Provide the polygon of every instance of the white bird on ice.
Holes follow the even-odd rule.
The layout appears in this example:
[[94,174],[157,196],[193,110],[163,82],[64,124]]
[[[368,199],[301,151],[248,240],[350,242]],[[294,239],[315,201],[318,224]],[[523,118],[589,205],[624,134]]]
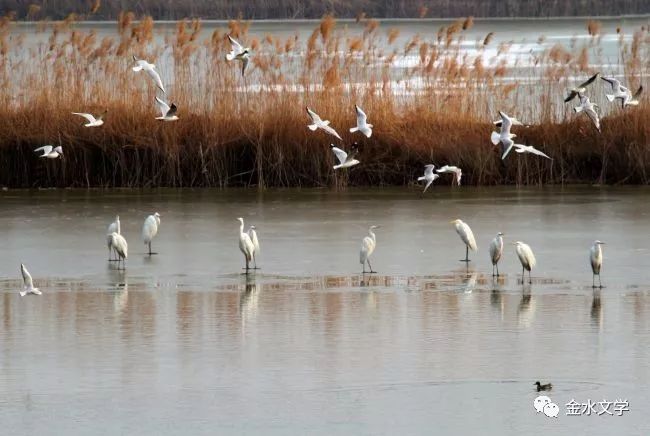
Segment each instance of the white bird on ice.
[[347,168],[351,167],[360,163],[355,157],[358,153],[358,149],[355,143],[350,152],[350,154],[347,153],[333,144],[331,144],[331,148],[334,153],[338,159],[340,163],[338,165],[334,165],[332,169]]
[[142,232],[142,237],[145,245],[148,245],[148,252],[149,256],[156,253],[152,253],[151,248],[151,243],[154,238],[157,234],[160,223],[160,215],[157,211],[154,214],[147,217],[144,222]]
[[502,256],[503,250],[503,233],[499,231],[496,236],[491,242],[489,246],[489,252],[493,267],[493,276],[495,276],[494,271],[496,267],[496,276],[499,277],[498,262]]
[[602,241],[596,240],[590,250],[590,261],[592,269],[592,287],[596,289],[595,282],[595,276],[597,275],[599,279],[599,288],[602,288],[600,273],[603,261],[602,245],[606,244]]
[[451,173],[455,174],[455,178],[456,184],[460,186],[461,185],[462,171],[459,167],[455,166],[452,166],[446,165],[437,170],[436,169],[437,173]]
[[338,139],[342,139],[338,133],[329,125],[331,121],[327,120],[322,120],[320,116],[314,112],[308,107],[306,107],[307,112],[313,124],[309,124],[308,127],[311,131],[315,131],[319,128],[332,135],[338,138]]
[[612,102],[616,99],[621,99],[622,108],[625,108],[627,106],[635,106],[639,104],[638,98],[641,94],[643,90],[643,86],[640,86],[636,92],[632,95],[631,91],[620,83],[620,81],[615,78],[611,77],[600,77],[605,81],[611,84],[613,94],[605,94],[608,101]]
[[435,180],[440,177],[438,175],[434,173],[435,165],[431,164],[425,165],[425,167],[424,176],[418,177],[418,181],[426,181],[426,185],[423,191],[424,194],[428,188],[433,182]]
[[120,259],[122,262],[122,269],[125,269],[125,261],[128,257],[128,245],[126,239],[122,235],[117,233],[118,232],[114,232],[110,235],[111,239],[111,247],[117,254],[118,268],[119,270],[119,265]]
[[133,59],[137,66],[132,67],[133,72],[145,71],[154,81],[157,87],[164,93],[166,93],[160,76],[156,69],[155,65],[144,60],[143,59],[139,59],[135,56],[133,56]]
[[255,248],[249,234],[244,232],[244,221],[241,217],[236,219],[240,222],[239,246],[240,250],[245,258],[245,269],[247,274],[250,268],[248,264],[252,261]]
[[228,38],[231,44],[231,50],[226,56],[226,61],[238,60],[242,62],[241,72],[243,77],[246,68],[249,62],[249,54],[250,48],[245,48],[237,41],[228,34]]
[[374,125],[367,123],[367,117],[364,111],[357,105],[355,105],[355,109],[357,117],[357,126],[349,129],[351,133],[357,132],[358,131],[364,134],[368,138],[370,138],[372,134],[372,129]]
[[98,127],[104,124],[103,118],[107,112],[106,110],[103,114],[96,118],[92,114],[86,113],[75,113],[73,112],[72,114],[81,116],[87,120],[88,122],[83,126],[88,127]]
[[465,259],[460,261],[469,262],[468,253],[470,249],[476,252],[478,249],[473,233],[471,229],[466,223],[459,219],[457,219],[449,222],[455,225],[455,229],[457,233],[460,237],[463,242],[466,246],[466,255]]
[[259,254],[260,250],[260,246],[256,231],[256,226],[252,225],[248,229],[247,233],[249,237],[250,238],[254,248],[252,257],[253,257],[254,266],[253,269],[258,269],[256,265],[256,256]]
[[553,160],[549,156],[537,149],[533,146],[528,146],[520,144],[514,144],[515,150],[518,153],[529,153],[544,157]]
[[[115,221],[110,224],[107,230],[107,244],[109,252],[109,261],[113,260],[111,256],[113,246],[112,245],[112,233],[121,234],[121,229],[119,215],[116,215]],[[114,260],[118,260],[117,255]]]
[[41,291],[33,286],[33,281],[31,276],[24,264],[21,263],[21,272],[23,279],[23,290],[19,292],[21,297],[28,295],[26,294],[42,295]]
[[363,266],[363,270],[362,273],[365,273],[365,264],[367,263],[370,269],[370,273],[377,273],[373,270],[369,259],[376,247],[376,236],[374,230],[381,226],[372,225],[368,231],[369,235],[363,238],[361,247],[360,252],[360,262]]
[[594,82],[599,75],[599,73],[596,73],[587,80],[581,84],[576,88],[571,89],[569,95],[565,98],[564,103],[568,102],[574,99],[575,97],[585,93],[587,86]]
[[34,152],[43,152],[39,157],[44,158],[55,159],[63,155],[63,151],[62,146],[58,146],[54,148],[52,145],[45,145],[34,150]]
[[591,103],[588,97],[582,94],[578,94],[580,101],[580,105],[573,108],[576,113],[584,112],[590,119],[598,131],[599,132],[601,131],[600,124],[599,116],[596,109],[598,109],[598,105]]
[[534,255],[530,246],[520,241],[516,241],[513,245],[515,245],[516,252],[519,259],[522,265],[522,283],[524,282],[524,278],[525,270],[529,270],[529,283],[532,283],[531,272],[532,268],[536,267],[536,260]]
[[156,96],[155,99],[158,107],[161,113],[161,117],[156,117],[156,120],[169,121],[175,121],[180,118],[176,115],[177,111],[177,106],[173,103],[169,106],[167,103]]

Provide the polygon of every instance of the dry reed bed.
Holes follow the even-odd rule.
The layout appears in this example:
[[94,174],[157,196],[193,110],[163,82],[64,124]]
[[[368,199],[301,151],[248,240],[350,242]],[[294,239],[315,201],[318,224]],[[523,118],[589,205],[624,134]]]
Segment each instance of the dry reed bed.
[[[562,101],[567,88],[575,84],[565,77],[592,75],[589,57],[598,52],[602,32],[597,22],[587,23],[588,41],[568,47],[554,46],[530,60],[535,67],[514,83],[502,80],[514,72],[501,58],[485,59],[481,52],[493,48],[508,55],[507,43],[494,48],[491,34],[475,42],[478,56],[463,55],[464,31],[472,26],[472,19],[461,20],[431,35],[417,36],[405,46],[396,46],[397,29],[380,29],[376,21],[367,20],[361,37],[337,28],[334,19],[326,16],[306,42],[294,37],[282,40],[269,34],[261,40],[247,37],[248,23],[236,21],[206,37],[199,21],[181,22],[163,45],[155,44],[153,19],[147,18],[135,23],[131,14],[123,14],[118,22],[118,37],[99,39],[95,33],[76,30],[73,19],[42,26],[50,35],[45,47],[27,49],[13,31],[13,23],[7,18],[0,23],[0,184],[9,187],[63,186],[282,186],[406,185],[412,182],[427,162],[456,164],[464,169],[464,184],[643,183],[650,182],[650,111],[644,98],[639,107],[625,110],[604,103],[603,133],[598,135],[585,117],[576,117]],[[489,140],[491,122],[500,108],[532,125],[515,129],[519,141],[539,147],[555,159],[551,162],[532,156],[511,155],[504,164]],[[312,107],[344,135],[344,146],[358,139],[362,164],[348,171],[334,173],[329,145],[333,137],[306,129],[305,105]],[[156,90],[146,76],[130,72],[132,54],[149,59],[169,58],[170,62],[160,68],[171,99],[179,105],[180,122],[158,123],[153,102]],[[637,30],[630,41],[620,37],[618,63],[631,87],[637,87],[650,69],[650,36],[645,28]],[[254,52],[252,67],[244,79],[223,57],[229,49],[226,32],[248,42]],[[354,123],[353,104],[362,105],[376,129],[371,140],[346,133]],[[99,112],[109,109],[103,128],[85,129],[71,111]],[[45,143],[62,144],[66,155],[62,161],[39,160],[31,150]],[[406,55],[417,56],[416,66],[394,69],[394,61]],[[600,83],[590,92],[598,102],[604,102],[604,87]],[[261,85],[261,91],[246,85]]]

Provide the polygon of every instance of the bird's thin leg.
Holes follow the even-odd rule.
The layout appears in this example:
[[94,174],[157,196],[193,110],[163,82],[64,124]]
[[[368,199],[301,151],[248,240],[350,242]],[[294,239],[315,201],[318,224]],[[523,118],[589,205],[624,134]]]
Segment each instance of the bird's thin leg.
[[600,288],[604,287],[602,285],[600,273],[598,274],[599,280],[599,288]]
[[525,269],[522,265],[522,284],[524,283],[525,279]]
[[152,255],[151,248],[151,242],[149,242],[148,245],[148,255],[150,256]]
[[258,269],[258,267],[256,265],[256,257],[257,256],[253,255],[254,268],[252,269]]
[[370,270],[371,275],[372,273],[376,273],[377,272],[373,271],[369,258],[367,260]]
[[495,266],[493,263],[492,277],[496,276],[495,275]]
[[364,261],[362,264],[362,274],[365,274],[365,266],[366,262]]
[[469,249],[467,245],[466,248],[466,255],[465,262],[468,262],[469,261],[468,257],[468,253]]
[[494,266],[496,266],[496,276],[499,277],[498,263]]
[[532,284],[531,270],[529,270],[529,284]]
[[592,288],[595,288],[595,274],[592,274]]

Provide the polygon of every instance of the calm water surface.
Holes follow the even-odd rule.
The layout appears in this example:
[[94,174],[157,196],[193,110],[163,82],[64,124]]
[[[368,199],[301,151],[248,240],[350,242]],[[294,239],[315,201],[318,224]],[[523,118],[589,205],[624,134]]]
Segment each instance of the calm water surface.
[[[648,434],[650,358],[649,188],[487,189],[451,189],[439,185],[423,199],[413,190],[346,191],[292,190],[257,193],[242,190],[80,191],[10,191],[0,193],[0,218],[4,247],[0,254],[0,421],[6,434],[325,434]],[[539,261],[530,286],[518,282],[520,267],[511,245],[506,248],[499,281],[493,279],[486,247],[498,231],[506,232],[506,243],[521,239],[531,245]],[[241,274],[243,259],[237,248],[238,216],[257,226],[262,246],[259,271],[247,277]],[[116,271],[106,260],[105,231],[115,214],[120,213],[123,233],[131,245],[126,272]],[[566,403],[573,399],[579,402],[628,399],[631,410],[622,416],[566,416]],[[361,276],[358,255],[360,242],[370,224],[381,224],[373,265],[379,274]],[[534,380],[553,381],[551,397],[560,407],[560,416],[553,420],[533,411]],[[467,268],[459,260],[465,252],[449,221],[459,216],[472,226],[480,248]],[[592,291],[587,251],[595,238],[606,241],[602,291]],[[163,216],[160,232],[152,247],[161,254],[148,259],[139,234],[144,218],[155,210]],[[19,298],[19,262],[26,262],[44,296]]]

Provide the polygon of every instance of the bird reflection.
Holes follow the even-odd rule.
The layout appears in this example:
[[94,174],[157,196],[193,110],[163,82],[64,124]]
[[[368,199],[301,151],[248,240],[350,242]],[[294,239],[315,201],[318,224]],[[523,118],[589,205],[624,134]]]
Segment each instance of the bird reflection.
[[518,321],[520,325],[524,327],[528,327],[531,325],[534,318],[535,310],[535,302],[532,296],[531,290],[531,286],[524,284],[524,287],[522,295],[521,300],[518,307]]
[[116,291],[113,295],[113,305],[115,313],[119,313],[123,312],[126,308],[128,304],[128,284],[126,281],[123,283],[119,283],[115,285]]
[[602,329],[602,325],[603,321],[602,312],[601,295],[599,289],[594,291],[593,296],[590,315],[591,315],[592,323],[600,329],[598,330]]
[[244,291],[240,294],[239,307],[242,325],[256,317],[258,309],[258,300],[261,287],[255,280],[255,277],[251,275],[246,275],[245,280]]
[[466,293],[472,293],[476,286],[478,274],[478,272],[474,270],[474,271],[469,272],[467,270],[466,275],[464,281],[464,286],[463,291]]

